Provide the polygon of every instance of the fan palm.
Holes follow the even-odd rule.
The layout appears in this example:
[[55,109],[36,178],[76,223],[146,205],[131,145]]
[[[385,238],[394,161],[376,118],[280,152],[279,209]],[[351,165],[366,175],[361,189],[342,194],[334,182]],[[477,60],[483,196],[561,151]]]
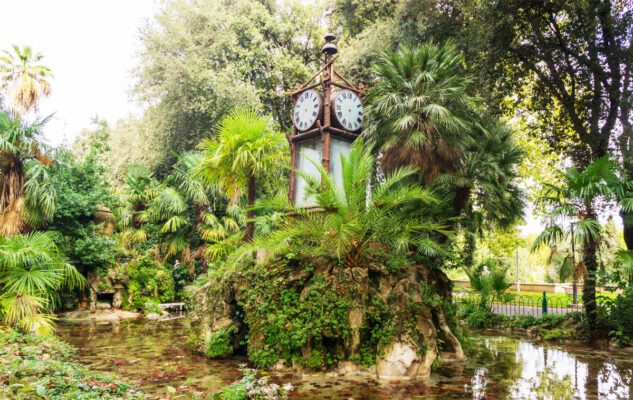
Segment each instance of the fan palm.
[[325,253],[342,260],[345,267],[351,268],[364,266],[367,252],[373,244],[379,244],[394,254],[409,256],[416,254],[432,257],[445,254],[445,250],[436,237],[448,234],[442,226],[425,218],[424,210],[440,201],[428,190],[405,182],[418,171],[415,167],[407,166],[394,170],[386,176],[385,180],[371,187],[370,194],[367,189],[375,164],[373,156],[368,152],[363,151],[363,144],[360,139],[353,145],[348,157],[342,156],[342,186],[337,185],[331,175],[316,161],[311,161],[319,172],[318,176],[302,174],[307,183],[307,194],[313,197],[321,212],[309,212],[295,209],[294,215],[280,228],[258,238],[252,244],[236,251],[229,260],[234,262],[258,248],[266,248],[269,258],[286,253],[293,244],[306,252]]
[[404,165],[415,165],[422,170],[429,184],[438,173],[455,170],[463,158],[467,147],[471,143],[472,115],[478,100],[467,92],[471,80],[461,72],[463,58],[452,44],[441,45],[427,44],[416,49],[404,47],[395,52],[384,55],[376,70],[378,81],[368,95],[367,117],[368,121],[365,133],[368,143],[383,154],[382,167],[386,172]]
[[4,237],[0,238],[0,315],[8,325],[17,326],[27,332],[50,333],[54,328],[52,323],[53,317],[50,312],[56,308],[60,302],[58,292],[62,288],[72,289],[85,286],[85,278],[72,266],[66,263],[62,254],[56,245],[53,232],[34,232],[26,235],[16,235],[10,238]]
[[34,226],[40,221],[51,217],[55,209],[55,192],[49,172],[52,161],[45,156],[39,136],[42,127],[48,119],[41,120],[31,124],[24,123],[20,117],[6,110],[0,109],[0,182],[1,187],[0,196],[0,234],[9,236],[22,232],[29,226]]
[[40,63],[43,57],[41,53],[34,53],[29,46],[21,47],[13,45],[11,51],[4,50],[0,56],[0,89],[4,90],[8,90],[13,106],[21,113],[25,113],[31,110],[37,110],[39,103],[41,97],[50,95],[51,89],[50,84],[47,79],[52,77],[50,68]]
[[554,246],[565,240],[582,245],[582,266],[576,266],[575,270],[586,268],[586,274],[583,290],[583,300],[590,328],[594,332],[597,322],[597,315],[595,289],[598,260],[597,254],[601,235],[601,225],[597,218],[595,204],[598,199],[607,201],[618,200],[623,208],[633,205],[633,199],[625,197],[625,193],[630,192],[633,182],[623,182],[617,175],[618,167],[616,163],[606,157],[601,157],[581,171],[576,168],[571,168],[561,174],[561,185],[547,185],[544,196],[540,198],[539,202],[550,210],[546,220],[546,225],[543,231],[535,240],[532,246],[533,251],[544,245]]
[[475,249],[475,235],[482,236],[485,229],[506,229],[522,218],[525,205],[523,193],[517,185],[518,176],[517,167],[524,153],[514,142],[512,130],[506,125],[490,118],[484,120],[482,124],[477,126],[477,139],[466,148],[466,157],[456,171],[442,174],[435,181],[433,186],[438,192],[453,196],[453,213],[458,217],[456,221],[465,230],[467,237],[467,245],[465,251],[466,266],[471,268]]
[[280,172],[284,168],[287,155],[287,143],[285,137],[281,134],[273,131],[271,118],[266,116],[260,116],[251,110],[238,109],[229,114],[220,121],[216,137],[204,140],[201,145],[203,152],[203,158],[198,169],[198,174],[207,184],[219,187],[221,191],[229,200],[231,204],[237,203],[246,192],[247,224],[245,240],[252,240],[255,228],[253,207],[255,203],[258,186],[258,182]]
[[126,207],[119,211],[120,225],[124,229],[121,236],[124,243],[144,242],[147,236],[145,224],[151,224],[155,226],[160,241],[159,246],[159,253],[166,258],[180,256],[182,262],[188,262],[191,271],[194,259],[201,253],[196,249],[191,249],[191,239],[197,224],[202,222],[206,208],[210,203],[209,194],[213,191],[193,174],[193,168],[201,161],[201,155],[197,153],[187,153],[179,156],[172,174],[159,184],[148,170],[137,167],[131,169],[126,178],[128,189]]

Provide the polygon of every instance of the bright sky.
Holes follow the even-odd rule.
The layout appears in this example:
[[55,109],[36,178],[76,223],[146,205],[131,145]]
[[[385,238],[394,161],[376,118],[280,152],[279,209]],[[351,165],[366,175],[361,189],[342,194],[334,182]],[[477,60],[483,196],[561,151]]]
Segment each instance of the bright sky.
[[142,109],[130,98],[128,93],[132,82],[131,71],[137,61],[136,54],[139,48],[139,29],[147,19],[151,17],[157,7],[155,0],[54,0],[0,0],[0,6],[3,16],[0,26],[0,50],[9,49],[12,44],[29,45],[36,51],[44,55],[43,63],[50,67],[54,75],[51,96],[43,101],[40,115],[56,114],[44,131],[46,139],[52,144],[71,142],[81,129],[88,127],[93,116],[98,115],[112,123],[130,113],[137,114]]

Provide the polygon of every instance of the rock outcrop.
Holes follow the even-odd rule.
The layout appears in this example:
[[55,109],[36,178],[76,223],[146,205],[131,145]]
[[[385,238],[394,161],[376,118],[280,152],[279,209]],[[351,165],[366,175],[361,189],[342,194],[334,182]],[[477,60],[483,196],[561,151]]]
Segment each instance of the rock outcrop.
[[345,375],[369,372],[382,379],[428,378],[434,363],[439,356],[448,361],[464,359],[462,348],[451,327],[455,323],[447,318],[451,292],[450,281],[442,271],[415,264],[402,266],[395,272],[378,262],[352,268],[341,268],[335,260],[319,257],[312,260],[258,267],[209,280],[204,286],[193,289],[189,306],[193,331],[190,343],[194,350],[205,353],[213,340],[230,328],[232,349],[246,352],[256,365],[266,368],[279,368],[291,366],[307,371],[333,371]]

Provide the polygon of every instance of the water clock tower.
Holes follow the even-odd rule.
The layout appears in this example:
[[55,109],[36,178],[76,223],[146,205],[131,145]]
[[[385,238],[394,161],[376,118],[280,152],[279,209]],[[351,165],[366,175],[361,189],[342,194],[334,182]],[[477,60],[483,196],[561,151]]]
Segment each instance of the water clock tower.
[[333,178],[337,186],[342,183],[341,156],[349,152],[352,143],[361,133],[363,119],[362,88],[353,85],[336,71],[334,64],[338,50],[333,42],[336,38],[334,34],[328,32],[325,36],[326,42],[322,49],[323,57],[323,64],[319,71],[303,84],[299,84],[291,94],[293,105],[292,113],[293,131],[290,137],[291,153],[291,171],[289,179],[289,199],[295,206],[307,208],[315,206],[314,200],[306,196],[306,181],[294,171],[298,170],[310,175],[318,176],[318,171],[311,162],[320,162]]

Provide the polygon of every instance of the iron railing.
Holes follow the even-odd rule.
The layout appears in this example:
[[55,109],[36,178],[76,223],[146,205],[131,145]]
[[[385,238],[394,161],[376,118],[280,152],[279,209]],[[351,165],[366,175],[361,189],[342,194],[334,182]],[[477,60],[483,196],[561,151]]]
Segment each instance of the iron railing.
[[[546,293],[543,293],[541,297],[517,295],[506,301],[496,300],[492,305],[491,309],[493,313],[511,316],[526,316],[539,317],[549,314],[567,314],[575,312],[582,312],[584,309],[582,304],[573,304],[571,297],[567,298],[555,297],[548,298]],[[453,296],[453,303],[458,307],[470,304],[475,305],[480,305],[480,299],[479,295],[468,293],[455,293]]]

